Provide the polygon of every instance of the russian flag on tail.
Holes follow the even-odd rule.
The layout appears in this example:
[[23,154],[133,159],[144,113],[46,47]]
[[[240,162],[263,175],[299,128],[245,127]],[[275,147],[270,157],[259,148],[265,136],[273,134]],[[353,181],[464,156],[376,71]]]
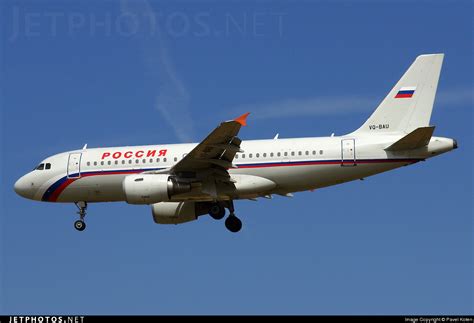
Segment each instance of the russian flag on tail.
[[411,98],[413,95],[416,89],[416,87],[402,87],[398,92],[395,97],[396,98]]

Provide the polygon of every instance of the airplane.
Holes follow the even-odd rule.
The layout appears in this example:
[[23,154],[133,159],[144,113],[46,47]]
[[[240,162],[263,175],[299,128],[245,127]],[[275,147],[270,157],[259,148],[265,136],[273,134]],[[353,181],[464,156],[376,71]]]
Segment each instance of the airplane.
[[82,232],[86,226],[84,219],[89,203],[124,201],[130,204],[150,205],[154,222],[161,224],[179,224],[193,221],[206,214],[217,220],[223,219],[229,210],[225,225],[230,232],[239,232],[243,224],[235,214],[234,201],[244,199],[271,198],[275,195],[290,197],[296,192],[312,190],[356,180],[419,162],[458,148],[456,139],[433,136],[435,126],[429,125],[444,54],[427,54],[418,56],[412,64],[368,119],[356,131],[340,136],[282,139],[277,137],[266,140],[241,140],[238,136],[241,126],[246,126],[248,113],[232,120],[221,122],[201,143],[95,148],[87,148],[87,143],[82,149],[64,152],[46,158],[33,170],[17,180],[14,186],[15,192],[24,198],[47,202],[74,203],[78,209],[79,218],[74,224],[75,229]]

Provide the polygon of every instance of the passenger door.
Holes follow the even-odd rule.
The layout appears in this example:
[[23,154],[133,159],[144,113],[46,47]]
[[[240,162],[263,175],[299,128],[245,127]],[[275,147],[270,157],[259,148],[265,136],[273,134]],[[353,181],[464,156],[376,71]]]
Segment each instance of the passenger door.
[[82,153],[70,153],[69,156],[68,160],[67,175],[68,178],[78,178],[81,176],[80,171],[80,165]]

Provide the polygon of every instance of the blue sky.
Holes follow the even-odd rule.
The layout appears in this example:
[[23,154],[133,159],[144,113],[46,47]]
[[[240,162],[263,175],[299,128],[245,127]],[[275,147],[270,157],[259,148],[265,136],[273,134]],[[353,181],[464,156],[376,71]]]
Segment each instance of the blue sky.
[[[344,1],[160,1],[9,1],[1,1],[0,96],[1,130],[0,313],[182,314],[473,314],[473,158],[472,2]],[[199,141],[220,122],[250,111],[249,126],[240,131],[243,139],[271,138],[278,132],[281,137],[322,136],[347,133],[361,125],[418,54],[446,53],[431,124],[436,125],[435,135],[457,138],[460,149],[425,162],[348,184],[271,200],[236,202],[237,213],[245,224],[239,235],[226,232],[223,223],[205,217],[181,226],[154,225],[149,207],[114,203],[90,205],[85,233],[74,231],[75,205],[47,204],[22,199],[11,190],[15,180],[48,155],[82,147],[86,142],[90,147]]]

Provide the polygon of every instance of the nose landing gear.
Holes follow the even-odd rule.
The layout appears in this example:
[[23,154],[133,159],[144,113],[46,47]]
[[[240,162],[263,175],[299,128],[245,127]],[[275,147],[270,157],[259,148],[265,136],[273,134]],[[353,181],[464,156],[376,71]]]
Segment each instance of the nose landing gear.
[[80,210],[76,213],[78,213],[80,217],[80,219],[74,222],[74,226],[76,230],[80,231],[84,231],[86,227],[86,225],[84,221],[84,218],[86,214],[87,206],[87,202],[81,201],[79,202],[75,202],[76,207]]

